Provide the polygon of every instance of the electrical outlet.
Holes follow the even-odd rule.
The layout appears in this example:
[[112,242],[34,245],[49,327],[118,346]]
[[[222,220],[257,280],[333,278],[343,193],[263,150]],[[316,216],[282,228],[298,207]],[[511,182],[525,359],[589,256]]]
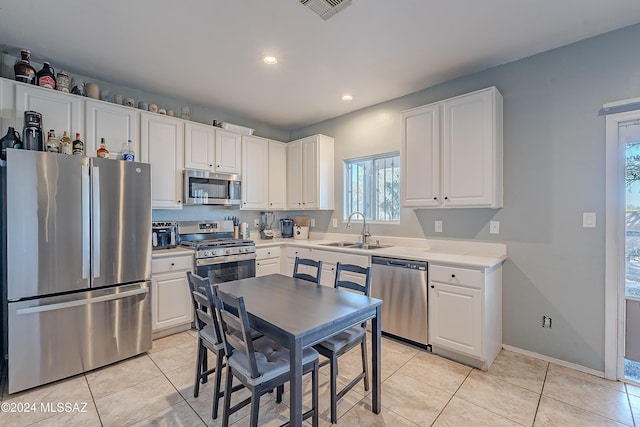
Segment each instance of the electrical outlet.
[[443,232],[443,221],[439,220],[436,220],[434,224],[435,228],[435,232],[439,233]]
[[259,224],[259,219],[254,219],[254,227],[257,228],[259,227],[260,223]]
[[337,228],[338,226],[338,222],[337,218],[333,218],[332,221],[332,226],[333,228]]
[[310,218],[310,227],[315,227],[316,223],[315,225],[315,218],[311,217],[313,218]]
[[596,213],[583,213],[583,228],[595,228],[596,226]]
[[490,221],[489,229],[489,233],[492,234],[499,234],[500,222],[501,221]]
[[552,326],[552,318],[548,316],[543,316],[542,319],[542,327],[545,328],[551,328]]

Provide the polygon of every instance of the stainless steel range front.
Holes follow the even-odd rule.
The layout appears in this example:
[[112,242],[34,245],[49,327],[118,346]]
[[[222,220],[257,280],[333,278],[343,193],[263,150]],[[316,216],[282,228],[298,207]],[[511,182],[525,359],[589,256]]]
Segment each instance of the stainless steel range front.
[[255,277],[256,256],[255,251],[255,245],[253,241],[233,238],[233,222],[225,220],[219,221],[199,221],[179,222],[178,231],[180,237],[181,245],[195,249],[196,274],[210,279],[211,283],[219,283],[251,277]]

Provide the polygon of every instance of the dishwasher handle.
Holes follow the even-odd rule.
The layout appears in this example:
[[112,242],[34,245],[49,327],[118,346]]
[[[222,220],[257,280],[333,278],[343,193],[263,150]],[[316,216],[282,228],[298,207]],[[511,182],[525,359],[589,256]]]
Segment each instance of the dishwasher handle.
[[415,270],[426,271],[427,269],[427,262],[421,261],[415,261],[373,256],[371,259],[371,265],[381,265],[390,267],[395,268],[403,268]]

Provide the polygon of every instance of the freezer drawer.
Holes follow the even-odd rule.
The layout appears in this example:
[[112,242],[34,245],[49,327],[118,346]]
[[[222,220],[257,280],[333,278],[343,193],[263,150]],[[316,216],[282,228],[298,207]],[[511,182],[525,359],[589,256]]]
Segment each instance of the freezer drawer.
[[151,348],[151,320],[149,282],[141,282],[133,284],[70,294],[9,303],[8,322],[9,347],[8,374],[9,394],[88,371],[146,351]]

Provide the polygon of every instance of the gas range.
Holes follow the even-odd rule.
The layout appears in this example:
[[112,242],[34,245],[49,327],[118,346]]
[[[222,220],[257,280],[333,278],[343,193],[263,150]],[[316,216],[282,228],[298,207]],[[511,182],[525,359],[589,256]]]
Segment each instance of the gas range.
[[178,231],[181,245],[187,247],[191,248],[195,251],[196,265],[202,265],[215,263],[232,262],[253,259],[255,259],[255,244],[252,240],[238,239],[233,236],[234,229],[232,220],[221,220],[219,221],[190,221],[178,223]]
[[181,245],[195,249],[196,255],[196,259],[230,255],[242,254],[255,252],[255,244],[252,240],[230,239],[226,239],[213,239],[194,241],[185,241],[181,242]]

